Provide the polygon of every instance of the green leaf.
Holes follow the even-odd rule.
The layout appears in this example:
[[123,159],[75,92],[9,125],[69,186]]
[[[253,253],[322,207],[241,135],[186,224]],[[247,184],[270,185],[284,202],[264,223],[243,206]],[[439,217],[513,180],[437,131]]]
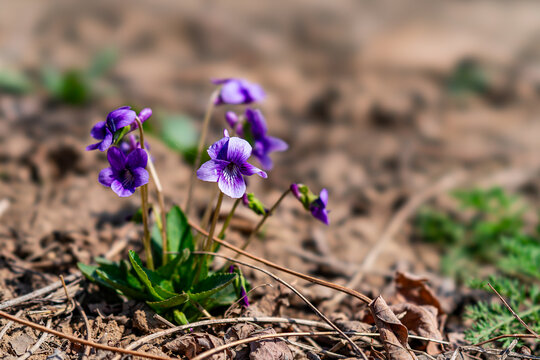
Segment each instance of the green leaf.
[[95,272],[98,268],[98,266],[88,265],[78,261],[77,266],[81,272],[87,279],[91,281],[95,281],[99,280],[96,273]]
[[121,279],[116,277],[112,274],[108,273],[101,269],[97,269],[96,272],[99,277],[111,287],[119,291],[123,294],[131,298],[141,300],[148,300],[148,295],[143,292],[137,290],[132,288],[126,283]]
[[2,70],[0,73],[0,91],[13,94],[24,94],[30,92],[32,89],[32,84],[28,76],[24,73],[20,71],[14,70]]
[[199,282],[194,286],[189,294],[190,299],[197,302],[205,299],[218,292],[223,289],[234,281],[237,275],[235,274],[218,273],[210,276]]
[[163,280],[155,276],[153,272],[147,269],[142,266],[142,262],[138,255],[134,251],[130,250],[129,255],[130,261],[133,267],[139,278],[146,287],[152,296],[157,300],[164,300],[171,296],[170,295],[162,291],[163,289],[157,284]]
[[189,298],[188,294],[178,294],[178,295],[162,301],[148,302],[147,303],[154,308],[162,309],[166,309],[178,306],[183,304],[189,300]]
[[180,208],[175,204],[167,214],[167,231],[168,251],[182,253],[184,249],[188,248],[189,250],[193,250],[192,243],[189,238],[192,237],[191,230],[186,217]]
[[177,115],[168,115],[160,117],[161,123],[161,128],[160,137],[169,147],[182,153],[197,145],[198,137],[198,133],[193,124],[193,120],[185,115]]
[[168,262],[166,265],[162,266],[156,270],[156,273],[166,279],[170,279],[173,275],[177,269],[179,265],[186,261],[189,257],[191,252],[190,253],[189,249],[184,249],[183,253],[176,256],[173,260]]
[[71,70],[66,72],[63,76],[60,97],[61,100],[69,104],[76,105],[81,105],[85,103],[90,99],[91,95],[91,89],[89,84],[86,78],[80,71],[76,70]]
[[184,325],[188,324],[188,321],[184,313],[178,310],[174,310],[173,312],[174,320],[178,323]]
[[62,86],[62,74],[57,70],[51,67],[44,67],[42,70],[42,78],[43,84],[47,91],[54,97],[58,98],[61,96]]

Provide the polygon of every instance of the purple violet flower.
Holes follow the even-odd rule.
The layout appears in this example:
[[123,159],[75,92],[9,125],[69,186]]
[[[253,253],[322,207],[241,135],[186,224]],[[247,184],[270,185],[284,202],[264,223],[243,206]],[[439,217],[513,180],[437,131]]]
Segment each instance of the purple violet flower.
[[97,143],[87,146],[86,150],[89,151],[97,149],[103,152],[111,146],[113,142],[114,133],[118,130],[124,127],[132,124],[135,120],[136,113],[127,106],[123,106],[109,113],[106,120],[97,123],[91,130],[91,136],[97,140],[102,140]]
[[245,113],[246,119],[251,126],[251,132],[253,136],[254,142],[253,154],[261,164],[263,169],[267,170],[271,170],[273,166],[273,163],[269,155],[271,152],[280,151],[284,151],[288,149],[288,145],[281,139],[267,135],[267,128],[266,121],[260,110],[248,108]]
[[243,79],[236,79],[232,78],[230,79],[216,79],[211,81],[217,85],[222,85],[220,92],[215,102],[216,105],[229,104],[235,105],[236,104],[247,104],[260,101],[266,96],[261,86],[257,84],[251,83]]
[[247,141],[237,137],[229,137],[228,131],[224,130],[224,138],[220,139],[208,148],[208,153],[211,159],[202,165],[197,171],[197,175],[200,180],[211,182],[217,182],[220,190],[225,194],[233,198],[240,198],[246,192],[246,184],[243,176],[249,176],[256,174],[267,179],[267,174],[263,171],[247,162],[252,152],[252,148]]
[[324,224],[329,225],[328,211],[326,208],[328,201],[328,193],[327,189],[323,188],[320,193],[318,198],[311,202],[310,207],[311,214],[317,219],[324,223]]
[[125,156],[123,152],[117,147],[109,147],[107,154],[108,160],[111,166],[102,170],[99,175],[99,182],[103,185],[109,187],[120,197],[127,197],[132,195],[137,187],[147,184],[149,180],[149,175],[146,169],[148,159],[146,151],[142,149],[134,149],[129,155]]

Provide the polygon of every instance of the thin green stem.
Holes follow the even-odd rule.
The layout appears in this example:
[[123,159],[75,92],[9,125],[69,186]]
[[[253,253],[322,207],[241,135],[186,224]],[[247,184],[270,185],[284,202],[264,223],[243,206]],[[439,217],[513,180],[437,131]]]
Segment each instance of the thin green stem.
[[227,229],[234,214],[237,207],[242,199],[243,198],[238,198],[234,203],[232,208],[224,222],[224,223],[220,232],[218,236],[218,238],[223,238]]
[[[209,251],[209,249],[213,243],[213,239],[221,206],[223,199],[223,192],[220,191],[218,197],[211,224],[208,234],[203,247],[203,251]],[[198,268],[196,272],[195,277],[194,283],[198,282],[202,268],[206,263],[207,259],[207,255],[203,255],[201,260],[198,264]]]
[[267,219],[268,218],[272,215],[277,208],[285,197],[291,192],[290,188],[288,188],[280,197],[272,207],[269,211],[266,212],[266,213],[259,222],[255,228],[250,234],[248,238],[241,247],[242,250],[245,250],[257,235]]
[[140,190],[141,196],[143,228],[144,230],[143,245],[145,250],[147,261],[147,266],[150,270],[154,270],[154,265],[151,244],[149,228],[148,221],[148,187],[146,183],[145,185],[141,186]]
[[[209,201],[204,212],[203,216],[201,220],[201,226],[205,229],[207,229],[211,214],[212,214],[213,205],[213,201],[212,200],[218,196],[219,188],[215,187],[213,191]],[[204,237],[199,233],[198,232],[195,236],[195,244],[199,244],[200,242],[204,242]],[[204,245],[200,247],[201,249],[205,246]]]
[[190,209],[195,185],[195,176],[196,172],[200,165],[201,159],[201,155],[204,148],[206,137],[208,132],[209,124],[212,112],[215,106],[215,100],[219,94],[220,88],[217,88],[211,95],[208,103],[201,131],[201,134],[198,145],[193,170],[191,173],[188,189],[188,196],[186,202],[185,209],[185,213],[188,214]]
[[[139,140],[141,148],[147,153],[148,163],[148,169],[151,175],[155,185],[158,199],[159,213],[162,221],[158,222],[162,238],[162,264],[165,265],[168,259],[167,251],[168,249],[167,245],[166,222],[164,200],[162,188],[161,183],[158,176],[154,166],[149,151],[145,148],[144,133],[142,123],[136,115],[135,120],[138,126],[139,132]],[[148,188],[146,188],[146,201],[148,201]],[[148,239],[149,237],[149,229],[145,229],[148,231]],[[149,239],[148,241],[149,243],[149,247],[151,247]],[[153,266],[153,257],[152,259],[152,268]],[[151,248],[149,252],[152,253]],[[148,219],[147,221],[147,227],[148,225]],[[146,254],[148,255],[148,249]]]

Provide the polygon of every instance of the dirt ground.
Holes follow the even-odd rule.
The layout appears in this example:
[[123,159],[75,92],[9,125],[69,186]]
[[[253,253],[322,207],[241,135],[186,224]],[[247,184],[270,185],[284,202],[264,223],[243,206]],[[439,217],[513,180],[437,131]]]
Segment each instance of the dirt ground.
[[[475,185],[497,185],[523,193],[529,202],[538,203],[540,196],[540,44],[540,3],[529,1],[312,1],[188,1],[79,2],[67,1],[7,1],[0,3],[0,68],[25,70],[34,78],[44,64],[63,69],[87,67],[91,57],[104,48],[116,48],[120,58],[104,80],[115,89],[78,108],[53,101],[41,89],[20,97],[0,93],[0,301],[11,299],[57,281],[59,276],[77,272],[75,264],[109,252],[118,241],[127,241],[112,258],[121,259],[128,249],[140,250],[141,229],[126,220],[138,207],[137,197],[121,199],[97,183],[97,174],[106,164],[105,156],[83,151],[92,142],[88,130],[112,109],[125,104],[153,107],[154,111],[185,113],[200,124],[211,88],[210,78],[243,77],[263,85],[269,97],[262,105],[271,133],[288,141],[290,149],[274,156],[275,166],[267,180],[255,179],[249,185],[266,204],[272,204],[292,182],[304,182],[314,189],[328,188],[331,226],[325,227],[304,213],[295,199],[288,197],[266,226],[265,239],[254,244],[249,250],[281,265],[346,285],[360,268],[364,276],[353,287],[372,297],[381,294],[390,301],[395,294],[394,273],[397,269],[427,277],[450,315],[445,332],[459,333],[464,327],[458,311],[464,300],[453,282],[438,275],[440,255],[434,248],[411,240],[411,219],[421,204],[449,205],[448,190]],[[163,324],[155,321],[141,304],[104,300],[94,285],[83,282],[69,287],[89,316],[94,340],[121,348]],[[154,137],[149,140],[165,191],[167,204],[184,204],[191,167]],[[336,292],[283,275],[327,314],[353,321],[362,319],[364,306],[352,298],[336,298]],[[45,324],[44,310],[58,315],[52,320],[56,329],[84,338],[85,324],[76,309],[65,309],[65,302],[37,299],[21,308],[27,318]],[[317,319],[301,301],[275,285],[255,291],[254,302],[261,314]],[[480,65],[487,75],[487,88],[480,95],[454,96],[447,87],[458,66],[468,60]],[[6,359],[17,359],[36,342],[41,333],[15,324],[0,340],[0,354]],[[81,348],[50,336],[31,359],[45,359],[57,350],[59,359],[76,359]],[[230,241],[237,244],[257,219],[244,208],[232,225]],[[191,218],[197,218],[207,205],[210,185],[198,182]],[[222,108],[213,115],[210,139],[217,139],[225,125]],[[162,346],[165,340],[144,346],[138,350],[178,355]],[[245,270],[254,285],[272,282],[261,273]],[[294,349],[294,358],[306,358],[306,352]],[[108,352],[92,352],[91,358],[105,358]],[[228,328],[223,326],[210,333],[221,336]],[[224,203],[223,215],[233,205],[230,199]],[[61,291],[51,298],[62,299]]]

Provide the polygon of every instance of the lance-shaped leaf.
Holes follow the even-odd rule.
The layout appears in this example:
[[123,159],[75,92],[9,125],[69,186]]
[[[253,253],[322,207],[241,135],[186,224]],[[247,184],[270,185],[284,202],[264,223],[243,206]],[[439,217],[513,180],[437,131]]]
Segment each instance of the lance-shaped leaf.
[[166,309],[178,306],[183,304],[189,300],[189,295],[187,294],[179,294],[172,297],[163,301],[147,302],[152,308]]
[[154,272],[147,269],[142,266],[142,262],[139,257],[134,251],[130,250],[129,255],[130,261],[141,282],[145,285],[149,292],[155,299],[159,301],[167,299],[177,295],[173,292],[168,289],[166,289],[157,284],[163,284],[163,279]]
[[231,274],[217,273],[219,274],[214,274],[206,278],[195,285],[189,294],[190,300],[197,301],[197,302],[205,299],[209,297],[223,289],[234,281],[237,275],[235,273]]

